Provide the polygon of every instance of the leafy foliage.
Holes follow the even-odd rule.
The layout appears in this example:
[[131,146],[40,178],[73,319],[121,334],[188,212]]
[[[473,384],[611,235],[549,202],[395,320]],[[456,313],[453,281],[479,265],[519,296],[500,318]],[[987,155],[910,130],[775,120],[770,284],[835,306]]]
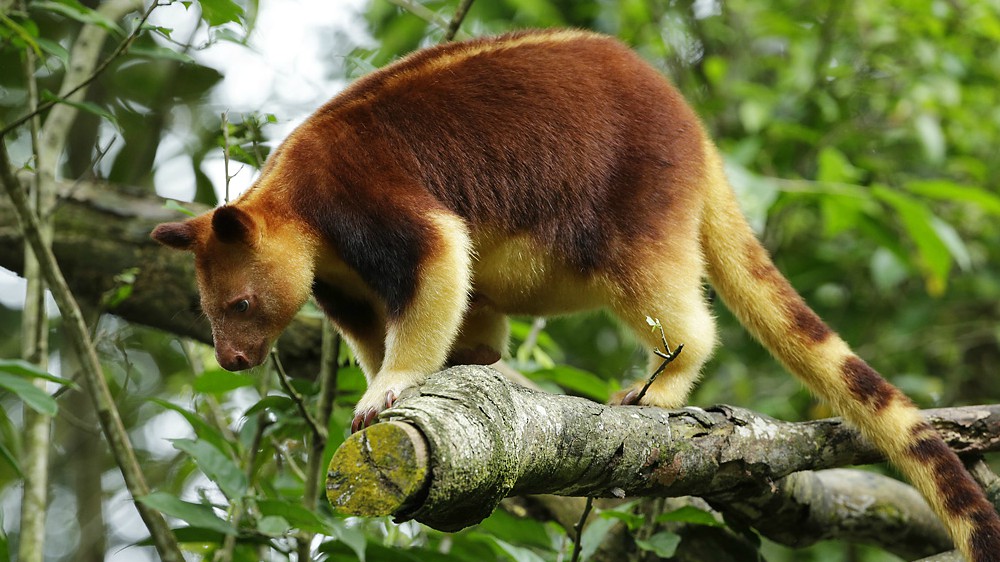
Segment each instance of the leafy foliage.
[[[1000,82],[1000,8],[989,2],[731,0],[726,2],[506,0],[474,3],[462,29],[474,36],[525,27],[578,26],[616,35],[669,75],[699,111],[726,156],[730,177],[778,264],[813,306],[896,383],[923,405],[999,400],[996,366],[1000,360],[1000,193],[998,86]],[[293,398],[281,390],[267,367],[247,376],[221,371],[205,348],[103,315],[96,326],[103,363],[156,491],[138,500],[170,516],[185,550],[204,559],[276,560],[310,556],[336,560],[527,561],[564,559],[570,553],[572,529],[501,510],[474,529],[447,535],[409,523],[344,518],[307,490],[345,436],[364,377],[341,349],[335,401],[326,442],[319,449]],[[203,166],[228,148],[231,160],[258,169],[268,155],[270,126],[300,117],[301,108],[269,107],[224,121],[211,95],[224,73],[199,61],[215,47],[245,44],[256,24],[257,1],[205,0],[181,3],[199,23],[198,42],[165,25],[148,25],[135,44],[96,80],[72,130],[60,172],[65,178],[96,177],[150,191],[169,151],[180,152],[194,180],[190,199],[214,205],[226,178],[210,177]],[[599,314],[550,321],[514,320],[512,363],[546,388],[603,400],[620,388],[619,379],[641,376],[643,363],[629,334]],[[108,57],[136,20],[111,21],[77,0],[32,0],[0,16],[0,122],[9,123],[26,114],[30,92],[22,71],[29,52],[39,61],[34,79],[43,98],[56,95],[81,25],[98,25],[113,34],[100,55]],[[791,420],[829,413],[787,377],[720,307],[723,345],[694,399],[695,403],[732,402]],[[84,401],[67,378],[53,377],[26,363],[2,360],[0,369],[0,486],[9,502],[21,479],[18,405],[49,413],[66,410],[68,398]],[[650,517],[631,503],[599,511],[583,534],[583,558],[598,557],[621,525],[630,533],[630,556],[671,557],[683,544],[682,526],[725,527],[716,517],[690,507]],[[330,73],[361,74],[442,37],[444,30],[395,3],[376,0],[365,6],[364,25],[374,42],[351,53],[350,65],[330,62]],[[56,452],[54,486],[83,498],[82,485],[102,490],[100,474],[115,468],[104,454],[71,455],[70,422],[56,420],[67,450]],[[888,554],[826,543],[792,554],[766,542],[759,550],[770,560],[889,560]],[[0,308],[0,356],[13,356],[18,345],[17,314]],[[141,271],[124,271],[97,310],[109,310],[127,298]],[[298,380],[293,384],[311,412],[323,400],[318,382]],[[26,130],[20,127],[9,136],[20,163],[33,168]],[[0,561],[17,541],[17,526],[7,519],[0,534]],[[427,0],[418,3],[447,22],[457,1]],[[149,542],[109,533],[108,552]],[[28,381],[41,377],[65,389],[42,391]],[[99,475],[80,485],[75,470]],[[72,373],[72,357],[64,352],[63,373]],[[81,535],[67,552],[95,538]]]

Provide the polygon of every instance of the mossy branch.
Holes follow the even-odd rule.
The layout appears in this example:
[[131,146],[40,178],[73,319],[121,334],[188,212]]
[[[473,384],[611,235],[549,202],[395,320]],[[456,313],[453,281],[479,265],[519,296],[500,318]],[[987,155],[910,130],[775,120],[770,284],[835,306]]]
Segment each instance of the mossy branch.
[[[432,376],[420,389],[403,395],[397,406],[383,413],[379,424],[353,435],[334,456],[328,473],[327,494],[332,503],[344,512],[360,515],[392,515],[401,520],[414,519],[437,529],[452,531],[471,526],[489,515],[502,499],[511,495],[540,494],[609,497],[698,495],[717,499],[776,489],[776,482],[794,472],[879,462],[883,455],[838,419],[799,423],[782,422],[745,410],[723,406],[707,410],[692,408],[670,411],[657,408],[603,405],[579,398],[549,395],[517,386],[486,367],[456,367]],[[958,452],[980,452],[1000,449],[1000,405],[927,411],[926,415]]]

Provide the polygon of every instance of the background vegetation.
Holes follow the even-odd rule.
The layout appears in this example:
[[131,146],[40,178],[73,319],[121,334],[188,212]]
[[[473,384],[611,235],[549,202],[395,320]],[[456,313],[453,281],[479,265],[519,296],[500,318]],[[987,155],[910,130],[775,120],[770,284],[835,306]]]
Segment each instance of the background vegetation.
[[[731,178],[776,262],[811,304],[871,363],[925,407],[1000,401],[1000,198],[1000,99],[1000,5],[994,0],[694,0],[504,0],[473,3],[461,29],[471,37],[527,27],[575,26],[616,35],[669,75],[700,113],[726,156]],[[143,269],[125,271],[105,300],[83,303],[103,369],[153,492],[145,501],[168,515],[187,552],[209,559],[257,560],[328,556],[366,560],[560,560],[568,551],[567,531],[558,525],[499,511],[486,523],[453,536],[382,520],[348,520],[330,512],[324,499],[303,506],[312,442],[295,404],[270,367],[243,376],[219,370],[208,346],[119,318],[113,312]],[[110,33],[97,58],[106,60],[135,31],[135,41],[91,84],[53,165],[58,178],[97,180],[109,190],[149,194],[171,180],[162,167],[182,161],[195,185],[182,187],[195,202],[216,205],[225,179],[206,163],[220,160],[225,127],[234,160],[257,166],[284,124],[303,118],[309,109],[270,103],[255,114],[221,116],[218,87],[251,67],[220,70],[203,62],[217,49],[245,45],[257,27],[258,1],[206,0],[188,3],[187,38],[161,22],[136,28],[144,6],[111,20],[96,12],[98,1],[0,1],[0,123],[15,167],[36,170],[29,123],[5,130],[36,103],[60,95],[74,39],[87,24]],[[114,460],[103,443],[89,402],[65,380],[78,378],[79,361],[64,345],[63,321],[49,319],[51,371],[65,378],[28,386],[41,372],[20,363],[0,362],[0,560],[15,558],[21,535],[21,490],[26,472],[26,421],[34,410],[52,415],[45,560],[135,559],[152,553]],[[530,318],[516,322],[512,362],[548,388],[603,399],[643,364],[630,337],[600,315],[551,320],[535,338]],[[811,398],[718,306],[723,344],[691,403],[733,403],[792,421],[830,413]],[[355,27],[362,44],[332,35],[323,62],[330,78],[350,79],[443,37],[442,25],[455,13],[456,1],[372,1],[362,5]],[[321,468],[344,436],[363,381],[341,349],[335,401]],[[827,543],[793,553],[765,541],[760,553],[769,560],[893,560],[891,556],[858,546]],[[18,358],[24,343],[21,298],[2,288],[0,358]],[[299,378],[293,385],[311,406],[321,396],[319,383]],[[315,14],[300,13],[303,27]]]

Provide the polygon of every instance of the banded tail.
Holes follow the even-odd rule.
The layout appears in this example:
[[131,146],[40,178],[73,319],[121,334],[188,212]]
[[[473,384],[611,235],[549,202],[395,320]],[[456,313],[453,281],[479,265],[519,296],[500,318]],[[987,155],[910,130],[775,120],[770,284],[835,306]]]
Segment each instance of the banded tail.
[[956,546],[972,562],[1000,561],[1000,517],[956,455],[933,428],[923,419],[913,403],[853,352],[844,341],[819,318],[778,271],[750,228],[725,177],[717,151],[710,142],[706,142],[708,186],[700,233],[710,279],[728,307],[757,339],[816,395],[822,398],[881,450],[924,496],[945,524]]

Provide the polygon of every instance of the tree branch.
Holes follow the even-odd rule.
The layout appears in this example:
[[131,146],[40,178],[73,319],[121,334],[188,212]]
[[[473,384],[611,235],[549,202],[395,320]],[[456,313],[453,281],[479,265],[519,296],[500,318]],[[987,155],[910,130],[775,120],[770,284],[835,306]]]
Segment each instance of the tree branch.
[[[692,407],[674,411],[641,407],[610,407],[574,397],[548,395],[515,386],[487,367],[458,367],[433,376],[418,390],[404,394],[396,406],[379,416],[386,421],[354,435],[336,452],[327,477],[328,498],[343,511],[360,515],[394,514],[399,519],[415,519],[439,530],[458,530],[487,517],[503,497],[524,494],[662,496],[748,497],[749,491],[771,490],[779,479],[798,471],[879,462],[882,454],[837,419],[800,423],[780,422],[745,410],[722,406],[708,411]],[[1000,405],[928,411],[927,416],[959,452],[981,452],[1000,448]]]
[[[135,499],[149,494],[149,490],[108,386],[78,305],[71,292],[51,251],[42,240],[37,218],[30,210],[23,190],[14,176],[2,135],[0,137],[0,182],[14,204],[21,227],[36,256],[41,271],[62,315],[67,338],[80,359],[86,385],[98,415],[102,428],[131,495]],[[181,562],[183,558],[172,532],[161,514],[137,501],[136,506],[150,533],[159,554],[163,560],[170,562]]]

